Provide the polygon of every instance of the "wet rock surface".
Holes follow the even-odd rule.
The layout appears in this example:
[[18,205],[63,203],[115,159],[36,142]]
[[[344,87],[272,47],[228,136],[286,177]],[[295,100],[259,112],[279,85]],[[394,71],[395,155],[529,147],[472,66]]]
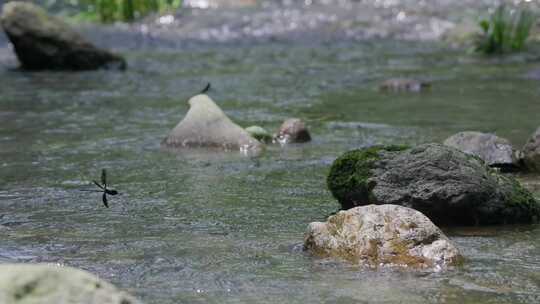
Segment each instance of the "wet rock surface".
[[291,118],[284,121],[280,127],[276,135],[274,135],[274,141],[281,144],[296,143],[303,143],[311,141],[311,136],[303,120],[296,118]]
[[73,268],[42,264],[4,264],[0,266],[0,303],[6,304],[33,303],[78,304],[137,304],[141,302],[124,292],[120,291],[112,285],[85,271]]
[[105,50],[97,48],[74,31],[70,29],[69,25],[57,18],[49,15],[41,8],[30,3],[16,2],[9,2],[3,6],[0,22],[6,34],[12,43],[22,68],[32,70],[92,70],[102,68],[125,69],[126,65],[125,60],[119,56]]
[[438,144],[424,144],[413,148],[395,147],[375,147],[358,150],[349,151],[334,161],[327,179],[329,189],[345,209],[370,204],[397,204],[415,209],[423,213],[438,225],[478,225],[537,222],[540,217],[540,206],[531,193],[527,190],[513,177],[502,175],[485,164],[481,159],[464,153],[454,148]]
[[514,150],[511,144],[507,139],[499,137],[493,134],[469,131],[468,131],[455,134],[445,140],[444,144],[448,146],[453,147],[463,152],[480,157],[483,160],[490,166],[500,168],[504,171],[515,171],[519,169],[520,165],[520,161],[517,156],[518,152]]
[[339,258],[352,262],[374,267],[383,266],[393,266],[417,268],[431,268],[437,270],[459,263],[461,258],[458,250],[440,230],[425,216],[416,210],[395,205],[368,205],[339,212],[335,215],[329,217],[326,223],[316,222],[309,224],[304,241],[304,249],[318,256]]
[[200,94],[193,97],[188,101],[190,108],[186,115],[162,142],[162,146],[169,148],[215,148],[224,150],[256,151],[262,149],[262,144],[254,138],[245,130],[230,120],[227,116],[207,95]]
[[531,171],[540,172],[540,126],[531,136],[526,143],[522,149],[523,153],[523,160],[525,165],[527,169]]

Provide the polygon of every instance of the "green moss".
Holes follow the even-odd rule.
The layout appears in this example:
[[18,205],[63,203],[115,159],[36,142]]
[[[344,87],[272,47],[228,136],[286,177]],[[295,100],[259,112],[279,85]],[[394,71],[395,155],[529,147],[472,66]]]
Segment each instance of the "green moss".
[[379,152],[384,151],[393,152],[405,150],[408,146],[396,145],[390,146],[376,146],[347,152],[334,161],[331,167],[330,172],[327,178],[327,184],[329,189],[345,210],[357,206],[375,203],[375,199],[370,191],[377,185],[371,179],[373,166],[380,158]]
[[515,221],[522,222],[522,220],[533,222],[537,222],[540,217],[540,206],[534,197],[533,194],[522,186],[519,181],[512,177],[504,177],[509,180],[509,183],[512,188],[507,202],[507,206],[512,208],[515,210],[511,213],[516,213],[513,217]]
[[253,138],[254,138],[263,143],[268,143],[272,141],[272,136],[268,131],[263,128],[259,126],[251,126],[245,129]]

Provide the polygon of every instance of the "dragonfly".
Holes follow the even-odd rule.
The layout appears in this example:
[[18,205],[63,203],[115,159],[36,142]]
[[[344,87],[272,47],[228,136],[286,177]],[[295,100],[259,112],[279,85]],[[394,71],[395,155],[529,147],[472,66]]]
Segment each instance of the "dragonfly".
[[211,84],[212,83],[208,82],[204,89],[198,94],[206,94],[211,88]]
[[113,189],[108,189],[107,186],[107,176],[106,169],[102,169],[101,176],[101,184],[94,180],[92,182],[102,190],[82,190],[80,191],[97,192],[103,193],[102,198],[103,203],[106,208],[109,208],[108,202],[107,195],[113,195],[111,196],[117,195],[120,193],[119,192]]

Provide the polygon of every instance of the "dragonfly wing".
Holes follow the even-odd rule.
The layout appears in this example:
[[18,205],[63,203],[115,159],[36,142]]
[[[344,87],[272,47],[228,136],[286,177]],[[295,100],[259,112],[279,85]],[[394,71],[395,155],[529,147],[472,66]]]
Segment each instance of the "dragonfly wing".
[[100,188],[104,190],[105,190],[104,187],[97,182],[95,181],[92,182]]
[[101,180],[101,181],[105,188],[106,188],[107,183],[106,178],[106,169],[102,169]]
[[104,192],[102,197],[103,203],[105,207],[109,208],[108,203],[107,196],[106,198],[106,193]]

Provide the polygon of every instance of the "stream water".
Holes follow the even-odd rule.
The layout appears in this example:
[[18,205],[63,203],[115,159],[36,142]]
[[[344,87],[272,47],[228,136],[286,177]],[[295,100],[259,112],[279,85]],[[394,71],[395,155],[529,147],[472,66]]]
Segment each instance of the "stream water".
[[[539,124],[538,117],[540,110],[538,81],[525,76],[540,64],[522,56],[498,61],[481,59],[433,40],[392,39],[394,35],[361,39],[327,35],[315,40],[319,27],[303,33],[277,31],[263,39],[242,31],[220,42],[175,23],[169,27],[150,21],[132,26],[84,27],[80,30],[97,43],[124,53],[130,68],[124,72],[101,71],[74,73],[50,72],[29,73],[12,69],[18,64],[4,36],[0,37],[0,262],[38,262],[59,263],[88,270],[141,298],[146,303],[540,303],[540,225],[446,230],[467,259],[463,266],[445,273],[425,273],[389,270],[373,271],[338,262],[314,258],[302,252],[301,244],[308,222],[323,220],[339,207],[326,188],[325,179],[331,162],[346,150],[375,144],[439,142],[462,129],[495,132],[520,147]],[[207,81],[213,85],[210,95],[234,121],[243,126],[257,124],[274,131],[286,117],[306,118],[314,140],[307,144],[284,147],[269,146],[261,157],[249,158],[236,153],[161,152],[159,143],[188,110],[187,99],[203,88]],[[217,16],[241,16],[248,10],[273,13],[284,9],[281,5],[263,7],[235,7],[218,10],[184,10],[176,19],[190,25],[200,23],[202,29],[230,22]],[[434,82],[430,91],[418,94],[382,94],[375,89],[380,81],[395,76],[415,77]],[[79,191],[92,188],[90,181],[99,178],[101,168],[108,168],[110,185],[123,194],[110,199],[111,209],[103,208],[99,194]],[[445,9],[458,12],[460,5],[449,5],[435,12],[444,16]],[[526,176],[528,183],[539,183],[537,176]],[[406,7],[412,1],[392,1]]]

